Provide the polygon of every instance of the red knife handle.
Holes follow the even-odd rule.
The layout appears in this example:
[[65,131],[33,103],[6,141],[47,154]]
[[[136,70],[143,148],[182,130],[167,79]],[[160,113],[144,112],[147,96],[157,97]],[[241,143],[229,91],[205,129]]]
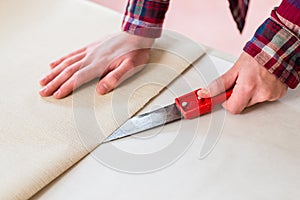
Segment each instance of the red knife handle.
[[199,89],[192,92],[179,97],[175,99],[175,101],[177,108],[178,108],[185,119],[191,119],[210,112],[214,109],[214,107],[222,103],[229,98],[232,93],[232,89],[230,89],[223,93],[218,95],[211,98],[200,98],[199,100],[197,93],[197,92],[202,89]]

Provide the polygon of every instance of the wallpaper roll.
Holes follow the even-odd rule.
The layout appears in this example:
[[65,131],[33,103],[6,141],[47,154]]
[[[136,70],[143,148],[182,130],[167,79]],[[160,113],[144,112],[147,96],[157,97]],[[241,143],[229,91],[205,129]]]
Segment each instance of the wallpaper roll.
[[120,15],[89,2],[78,0],[48,0],[44,1],[32,0],[24,1],[6,0],[0,2],[0,26],[5,28],[1,29],[0,48],[1,71],[0,88],[1,93],[0,102],[0,179],[0,199],[27,199],[33,195],[81,159],[101,143],[104,137],[109,135],[122,123],[137,112],[149,101],[154,97],[204,53],[203,49],[186,38],[175,33],[167,33],[157,41],[155,48],[152,52],[149,64],[144,70],[123,83],[113,92],[100,97],[95,91],[96,81],[86,84],[71,95],[61,100],[57,100],[51,97],[41,98],[38,94],[40,87],[37,81],[49,71],[48,63],[56,58],[93,41],[119,30],[121,19]]

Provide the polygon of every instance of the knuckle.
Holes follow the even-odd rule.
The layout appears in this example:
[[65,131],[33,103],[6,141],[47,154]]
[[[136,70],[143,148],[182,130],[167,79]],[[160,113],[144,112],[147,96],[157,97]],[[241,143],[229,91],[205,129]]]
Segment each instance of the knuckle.
[[266,100],[272,101],[276,99],[278,97],[275,95],[271,93],[273,92],[269,91],[263,91],[262,96],[262,100],[264,101],[268,101]]
[[74,63],[74,58],[66,58],[62,63],[64,67],[66,67]]
[[272,90],[268,89],[269,90],[265,90],[261,91],[261,101],[275,101],[282,97],[282,92]]
[[74,73],[72,77],[72,78],[74,82],[78,82],[81,76],[80,77],[80,72],[78,71]]
[[242,94],[249,94],[253,92],[255,88],[253,85],[242,85],[240,89]]
[[122,74],[118,72],[114,72],[116,73],[112,73],[112,82],[115,83],[119,81],[122,77]]
[[66,76],[70,76],[74,74],[75,70],[73,67],[68,67],[70,68],[66,68],[64,71],[64,73]]
[[64,62],[65,66],[67,66],[73,63],[73,59],[71,58],[72,59],[68,59]]

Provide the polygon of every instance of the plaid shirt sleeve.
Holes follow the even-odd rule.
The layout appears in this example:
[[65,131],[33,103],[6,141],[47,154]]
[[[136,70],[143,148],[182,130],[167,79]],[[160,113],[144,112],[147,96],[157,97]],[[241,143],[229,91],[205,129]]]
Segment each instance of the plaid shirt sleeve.
[[293,89],[299,84],[300,78],[300,4],[300,0],[283,0],[280,6],[272,11],[271,16],[259,27],[254,36],[244,47],[244,51],[253,57],[269,71],[277,77],[284,83]]
[[[136,35],[147,37],[155,38],[160,37],[162,31],[162,27],[165,16],[169,6],[170,0],[128,0],[128,2],[124,16],[122,27],[123,31]],[[230,10],[240,32],[242,32],[245,22],[245,20],[248,8],[249,0],[228,0],[230,5]]]
[[245,23],[245,19],[247,14],[249,4],[249,0],[227,0],[229,1],[229,5],[230,7],[231,13],[237,25],[238,30],[239,28],[239,30],[241,34],[244,27]]
[[155,38],[160,37],[162,31],[162,27],[165,16],[169,6],[169,0],[129,0],[126,9],[122,25],[122,30],[132,34],[146,37]]

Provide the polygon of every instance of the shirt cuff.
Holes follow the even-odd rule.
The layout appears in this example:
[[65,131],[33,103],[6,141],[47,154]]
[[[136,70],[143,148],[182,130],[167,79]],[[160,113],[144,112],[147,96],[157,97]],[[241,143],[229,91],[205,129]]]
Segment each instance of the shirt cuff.
[[161,36],[164,19],[169,6],[169,0],[129,0],[127,5],[122,24],[122,30],[131,34],[152,38],[157,38]]
[[300,78],[300,42],[299,38],[291,31],[281,24],[277,22],[273,19],[269,18],[259,27],[254,36],[244,47],[244,51],[253,57],[257,61],[266,68],[269,72],[273,74],[284,83],[293,89],[299,84]]

